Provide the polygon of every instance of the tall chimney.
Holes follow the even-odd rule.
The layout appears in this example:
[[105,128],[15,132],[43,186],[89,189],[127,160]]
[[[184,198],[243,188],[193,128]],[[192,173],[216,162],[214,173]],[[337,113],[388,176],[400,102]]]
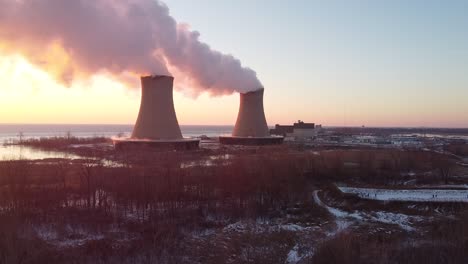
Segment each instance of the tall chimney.
[[140,110],[131,138],[136,139],[167,140],[182,139],[182,134],[177,119],[174,107],[173,98],[173,82],[174,78],[170,76],[165,76],[157,75],[155,76],[147,76],[141,77],[142,92]]
[[264,89],[262,89],[250,92],[240,94],[240,106],[238,115],[236,123],[233,131],[232,136],[237,137],[268,137],[270,136],[264,112],[263,101]]

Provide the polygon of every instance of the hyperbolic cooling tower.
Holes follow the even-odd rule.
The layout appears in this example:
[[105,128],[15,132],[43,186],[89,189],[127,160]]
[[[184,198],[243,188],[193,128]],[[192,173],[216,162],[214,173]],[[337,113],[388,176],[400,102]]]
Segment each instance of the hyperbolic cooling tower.
[[258,90],[240,94],[240,107],[236,123],[233,131],[232,136],[223,136],[219,138],[222,144],[233,145],[262,145],[281,144],[284,138],[280,137],[271,137],[269,131],[264,112],[263,102],[264,88]]
[[142,92],[140,110],[138,116],[131,138],[113,138],[114,145],[118,149],[136,149],[147,148],[165,150],[190,150],[199,148],[199,139],[183,138],[177,119],[174,107],[173,96],[173,77],[169,76],[154,75],[141,77]]
[[154,76],[149,76],[141,77],[142,92],[140,110],[138,116],[131,138],[136,139],[167,140],[182,139],[182,134],[177,119],[174,107],[173,98],[173,82],[174,78],[170,76],[163,76],[158,75]]
[[236,124],[233,131],[232,136],[239,137],[269,137],[269,131],[266,120],[264,112],[263,101],[264,89],[262,89],[255,91],[240,94],[240,106]]

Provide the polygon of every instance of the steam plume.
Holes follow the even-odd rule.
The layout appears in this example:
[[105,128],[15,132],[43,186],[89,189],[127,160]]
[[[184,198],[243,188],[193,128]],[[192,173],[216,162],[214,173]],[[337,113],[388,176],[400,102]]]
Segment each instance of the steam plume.
[[207,91],[214,95],[255,90],[262,87],[253,70],[243,67],[238,59],[214,50],[199,40],[199,32],[191,31],[187,26],[179,24],[170,16],[168,6],[156,0],[66,0],[0,0],[0,53],[21,54],[34,64],[47,71],[62,83],[69,84],[78,78],[85,78],[98,73],[108,73],[121,81],[132,82],[137,81],[140,74],[169,74],[184,77],[176,79],[184,80],[183,86],[191,88],[196,92]]

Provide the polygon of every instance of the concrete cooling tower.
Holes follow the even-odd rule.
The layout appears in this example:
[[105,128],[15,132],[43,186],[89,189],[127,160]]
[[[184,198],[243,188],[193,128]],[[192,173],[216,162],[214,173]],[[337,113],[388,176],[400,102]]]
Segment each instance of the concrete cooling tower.
[[231,136],[226,136],[220,137],[220,141],[222,144],[233,145],[262,145],[281,144],[283,141],[283,137],[271,137],[269,131],[264,112],[263,102],[264,88],[258,90],[240,94],[240,106],[236,123]]
[[173,98],[173,77],[165,76],[146,76],[141,78],[142,89],[142,93],[140,109],[136,123],[131,138],[138,139],[162,140],[173,139],[182,139],[182,134],[177,119],[174,107]]
[[266,120],[264,112],[263,103],[263,99],[264,89],[262,89],[257,91],[240,94],[240,106],[236,124],[233,131],[232,135],[236,137],[269,137],[269,131]]
[[151,147],[165,149],[191,149],[198,148],[199,140],[191,139],[183,139],[181,131],[177,119],[173,99],[173,82],[174,78],[169,76],[154,75],[156,76],[147,76],[141,77],[142,92],[140,109],[136,123],[133,130],[131,138],[123,139],[114,139],[115,148],[140,147]]

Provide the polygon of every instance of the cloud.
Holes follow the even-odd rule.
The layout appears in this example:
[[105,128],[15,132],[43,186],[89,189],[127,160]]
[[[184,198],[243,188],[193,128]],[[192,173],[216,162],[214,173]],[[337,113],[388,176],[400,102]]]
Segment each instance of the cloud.
[[69,85],[76,79],[85,78],[101,73],[111,74],[114,78],[131,86],[136,86],[140,75],[156,74],[163,75],[174,75],[178,86],[187,88],[196,94],[203,91],[216,95],[250,91],[263,87],[254,71],[243,66],[240,61],[234,57],[212,49],[209,45],[200,41],[198,32],[192,30],[186,25],[179,24],[170,16],[168,7],[160,1],[150,0],[128,0],[124,1],[112,0],[75,0],[71,1],[55,0],[0,0],[0,53],[13,54],[20,54],[64,84]]

